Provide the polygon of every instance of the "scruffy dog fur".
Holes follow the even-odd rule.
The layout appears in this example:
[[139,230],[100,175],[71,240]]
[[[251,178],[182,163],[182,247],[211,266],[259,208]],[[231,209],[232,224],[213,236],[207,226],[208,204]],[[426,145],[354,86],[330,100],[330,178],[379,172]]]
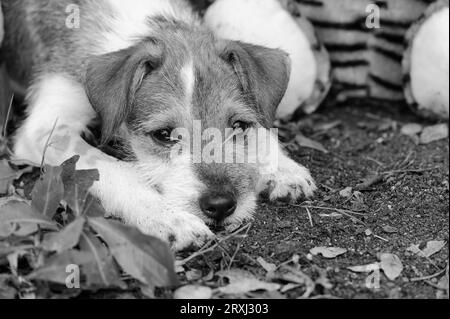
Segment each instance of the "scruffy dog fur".
[[[175,157],[170,150],[175,145],[172,135],[175,128],[184,128],[192,134],[195,121],[200,122],[202,129],[215,128],[223,132],[230,127],[235,135],[231,140],[238,144],[236,136],[272,126],[276,109],[284,94],[288,83],[290,66],[288,57],[283,51],[217,38],[202,25],[201,21],[184,0],[2,0],[6,34],[1,56],[7,65],[11,81],[27,90],[28,117],[15,135],[14,158],[41,163],[46,145],[45,163],[56,166],[74,155],[81,155],[78,169],[99,169],[101,179],[93,186],[92,192],[101,202],[108,213],[145,232],[168,241],[177,251],[193,244],[199,245],[214,236],[208,225],[234,226],[253,216],[258,196],[265,191],[271,200],[289,198],[293,200],[311,196],[316,188],[308,170],[287,157],[279,147],[254,163],[194,162],[190,152],[178,152]],[[96,118],[102,125],[102,143],[108,143],[112,138],[121,140],[127,155],[124,161],[113,158],[88,144],[81,136]],[[77,5],[80,13],[80,26],[72,29],[66,25],[69,5]],[[277,167],[263,172],[260,161]],[[254,135],[248,134],[243,143],[247,143]]]

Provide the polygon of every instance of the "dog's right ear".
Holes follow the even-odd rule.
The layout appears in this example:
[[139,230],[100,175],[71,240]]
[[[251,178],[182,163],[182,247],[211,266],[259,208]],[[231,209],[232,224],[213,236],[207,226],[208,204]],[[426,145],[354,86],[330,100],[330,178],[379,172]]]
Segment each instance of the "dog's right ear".
[[162,52],[155,42],[149,41],[150,42],[129,48],[123,50],[94,57],[90,59],[88,63],[85,81],[85,89],[90,102],[94,109],[100,117],[102,122],[102,143],[107,143],[114,135],[128,116],[133,106],[135,95],[145,77],[157,69],[160,64]]

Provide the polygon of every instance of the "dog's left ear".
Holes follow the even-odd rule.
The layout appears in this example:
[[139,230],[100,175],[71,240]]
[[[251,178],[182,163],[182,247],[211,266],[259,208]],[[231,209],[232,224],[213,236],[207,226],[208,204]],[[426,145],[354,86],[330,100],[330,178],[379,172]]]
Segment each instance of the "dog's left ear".
[[160,55],[155,47],[154,43],[148,43],[144,45],[132,47],[119,51],[91,58],[88,64],[85,82],[85,88],[90,102],[94,109],[100,117],[102,122],[102,143],[105,144],[114,136],[131,111],[133,104],[135,95],[141,85],[144,78],[155,70],[159,65]]
[[287,53],[281,50],[268,48],[237,41],[227,41],[222,51],[221,56],[233,69],[240,81],[243,90],[246,96],[250,97],[262,118],[264,126],[269,127],[273,126],[277,109],[286,92],[290,78],[291,70],[291,61]]

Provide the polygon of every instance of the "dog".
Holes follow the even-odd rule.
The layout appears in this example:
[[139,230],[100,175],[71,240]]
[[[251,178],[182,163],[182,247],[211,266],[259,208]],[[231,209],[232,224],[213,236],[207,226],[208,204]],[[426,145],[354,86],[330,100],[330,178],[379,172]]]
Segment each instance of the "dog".
[[[110,215],[170,243],[174,250],[200,245],[214,237],[211,226],[233,227],[252,217],[260,194],[267,194],[272,201],[288,198],[293,201],[313,195],[317,187],[308,169],[289,158],[282,149],[275,134],[269,131],[273,125],[276,110],[286,91],[290,74],[290,59],[284,51],[217,38],[203,24],[188,2],[184,0],[54,0],[41,1],[27,0],[2,0],[5,23],[5,36],[2,53],[12,84],[27,90],[27,117],[14,137],[14,158],[40,163],[44,157],[47,165],[58,165],[75,154],[80,156],[78,169],[98,169],[100,177],[91,190]],[[269,132],[267,139],[277,148],[258,156],[257,161],[251,163],[211,161],[193,159],[193,150],[186,151],[178,128],[183,128],[185,133],[193,135],[199,123],[201,134],[211,128],[225,135],[213,145],[249,146],[259,130]],[[101,122],[101,142],[106,144],[113,139],[119,139],[127,156],[119,160],[90,145],[82,136],[96,119]],[[206,146],[207,138],[199,141],[200,147]],[[237,147],[226,154],[238,153]]]

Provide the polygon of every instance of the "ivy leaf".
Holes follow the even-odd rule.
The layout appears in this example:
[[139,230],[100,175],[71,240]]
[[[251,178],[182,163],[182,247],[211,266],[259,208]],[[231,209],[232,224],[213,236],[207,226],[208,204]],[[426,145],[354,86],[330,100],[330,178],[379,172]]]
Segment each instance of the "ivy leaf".
[[62,171],[62,167],[56,167],[46,166],[44,175],[40,179],[36,184],[31,194],[32,198],[32,205],[35,209],[51,219],[55,216],[57,210],[64,195],[64,185],[61,177]]
[[37,280],[65,285],[70,274],[70,266],[78,266],[86,264],[91,262],[91,255],[86,252],[82,252],[74,250],[70,250],[65,252],[61,254],[57,254],[47,259],[44,265],[33,272],[27,277],[30,280]]
[[17,178],[17,172],[14,171],[10,166],[6,160],[1,160],[0,163],[0,195],[5,195],[9,193],[10,187],[15,179]]
[[80,156],[75,156],[62,164],[62,179],[64,186],[64,199],[76,216],[80,216],[85,212],[87,203],[90,203],[91,197],[89,191],[95,182],[100,179],[98,170],[76,170],[76,164],[79,160]]
[[57,230],[56,224],[47,217],[35,211],[31,206],[24,202],[16,201],[11,201],[6,204],[0,208],[0,224],[18,224],[29,223],[41,226],[43,228],[53,230]]
[[92,256],[91,262],[83,265],[83,273],[86,278],[86,286],[93,288],[93,287],[104,288],[119,287],[126,290],[126,284],[121,280],[119,271],[111,254],[99,239],[94,236],[90,233],[83,232],[81,235],[80,246],[81,251],[84,252],[90,253]]
[[78,218],[59,233],[52,233],[47,235],[42,243],[42,247],[47,251],[61,253],[65,251],[69,250],[78,245],[86,220],[83,218]]
[[124,225],[121,223],[113,221],[109,221],[103,218],[88,218],[90,226],[104,239],[114,257],[124,271],[142,283],[151,286],[161,287],[174,286],[178,284],[177,278],[174,269],[174,258],[167,244],[156,238],[142,234],[138,229]]

